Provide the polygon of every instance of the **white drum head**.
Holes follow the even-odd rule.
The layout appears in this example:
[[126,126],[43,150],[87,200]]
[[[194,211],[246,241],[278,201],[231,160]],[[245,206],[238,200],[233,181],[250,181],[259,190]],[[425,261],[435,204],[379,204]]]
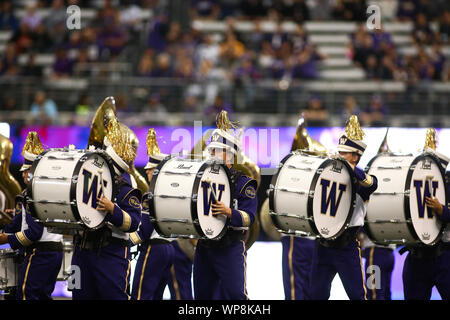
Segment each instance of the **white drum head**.
[[327,239],[339,236],[345,229],[344,227],[348,224],[353,211],[355,194],[354,193],[352,181],[353,176],[349,171],[348,167],[340,160],[332,160],[326,162],[322,173],[316,176],[317,180],[315,186],[313,204],[313,215],[315,224],[320,236]]
[[[201,229],[205,237],[212,239],[217,238],[223,235],[227,219],[225,215],[212,216],[213,193],[211,189],[213,189],[217,200],[224,203],[227,207],[232,207],[231,203],[232,193],[230,181],[227,172],[223,166],[216,165],[206,168],[200,180],[198,187],[197,214]],[[207,178],[211,180],[211,185],[206,182]]]
[[[87,161],[78,163],[82,166],[77,166],[78,170],[78,181],[76,185],[76,200],[79,217],[88,228],[97,228],[102,225],[103,221],[105,220],[106,212],[99,211],[96,209],[97,205],[97,198],[102,198],[102,190],[100,182],[103,179],[103,192],[106,197],[111,200],[113,195],[114,184],[112,170],[109,165],[104,156],[100,154],[93,153],[88,155]],[[100,176],[100,171],[102,172]]]
[[409,205],[410,211],[410,217],[415,231],[420,240],[425,244],[430,245],[437,241],[441,232],[442,224],[434,215],[432,211],[427,208],[425,202],[425,197],[431,195],[439,200],[440,203],[446,203],[446,195],[444,177],[440,170],[440,166],[431,156],[419,156],[412,164],[416,163],[411,178],[407,181],[410,191]]

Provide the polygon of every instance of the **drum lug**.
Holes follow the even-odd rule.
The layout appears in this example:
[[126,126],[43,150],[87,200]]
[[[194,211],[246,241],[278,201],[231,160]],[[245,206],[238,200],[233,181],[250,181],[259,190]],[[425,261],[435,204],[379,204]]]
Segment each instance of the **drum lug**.
[[324,169],[325,168],[319,168],[316,170],[316,174],[321,175],[319,174],[323,174],[322,173]]
[[201,179],[204,173],[204,171],[199,171],[196,176],[198,179]]
[[310,190],[309,192],[309,196],[310,198],[314,198],[315,192],[315,190]]
[[406,189],[408,190],[404,190],[406,191],[404,193],[405,197],[410,197],[410,189]]
[[194,219],[192,223],[197,226],[200,226],[199,220],[197,219],[195,219],[195,221]]
[[153,199],[154,197],[153,193],[152,192],[148,192],[148,199]]
[[73,184],[77,184],[78,182],[78,175],[74,175],[72,178],[72,182]]
[[196,203],[198,199],[198,194],[193,194],[191,198],[192,201]]

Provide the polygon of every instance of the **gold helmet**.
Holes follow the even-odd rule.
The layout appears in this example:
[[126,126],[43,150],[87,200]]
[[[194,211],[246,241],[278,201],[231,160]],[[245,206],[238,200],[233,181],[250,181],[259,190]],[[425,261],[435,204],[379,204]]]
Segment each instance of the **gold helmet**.
[[356,115],[352,115],[347,122],[345,130],[345,133],[341,136],[339,140],[338,151],[349,152],[355,152],[362,156],[367,146],[362,140],[365,134],[361,128],[358,119]]
[[423,150],[425,152],[429,152],[434,154],[439,158],[441,166],[442,166],[445,171],[450,161],[450,158],[436,151],[437,145],[436,130],[433,128],[429,128],[428,130],[427,128],[425,143]]

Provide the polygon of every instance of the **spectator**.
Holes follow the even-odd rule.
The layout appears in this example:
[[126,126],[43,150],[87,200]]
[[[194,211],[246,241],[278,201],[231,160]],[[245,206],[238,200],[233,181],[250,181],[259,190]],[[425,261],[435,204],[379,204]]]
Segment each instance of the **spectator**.
[[199,110],[199,102],[196,95],[192,94],[187,94],[183,101],[183,105],[182,110],[184,113],[189,114],[197,113]]
[[200,65],[202,64],[203,60],[207,60],[211,62],[212,64],[216,64],[219,59],[220,49],[221,51],[220,46],[213,41],[212,36],[208,34],[204,36],[203,41],[198,47],[196,55],[196,59]]
[[23,117],[18,117],[17,112],[19,109],[17,102],[14,96],[10,95],[8,95],[3,99],[1,108],[2,112],[2,122],[6,122],[12,124],[20,124],[21,120],[19,120]]
[[359,106],[358,106],[354,97],[350,95],[345,98],[345,102],[344,107],[341,112],[340,114],[341,122],[345,124],[348,119],[349,119],[351,115],[355,115],[359,116],[360,112],[361,112]]
[[95,25],[101,28],[105,27],[111,21],[118,21],[120,17],[119,11],[116,7],[112,5],[112,1],[110,0],[104,0],[103,2],[103,6],[99,11],[98,9],[97,15],[95,19]]
[[360,118],[364,126],[386,126],[386,117],[388,113],[388,108],[384,105],[380,96],[375,94],[372,98],[369,107],[367,108],[361,113]]
[[189,79],[193,78],[194,74],[194,64],[192,60],[189,56],[186,56],[180,59],[177,59],[177,62],[174,74],[174,76],[178,78]]
[[330,19],[332,10],[332,1],[330,0],[318,0],[314,2],[314,6],[311,9],[311,16],[312,20],[319,21],[325,21]]
[[267,35],[266,40],[267,41],[271,43],[273,49],[275,50],[279,50],[283,44],[283,43],[287,41],[288,37],[286,33],[283,30],[282,23],[278,22],[274,33]]
[[291,43],[292,49],[294,53],[298,53],[304,49],[308,43],[308,37],[305,29],[300,23],[297,27],[296,32],[288,36],[289,42]]
[[156,16],[153,20],[150,25],[150,29],[147,42],[148,43],[148,47],[154,49],[158,52],[163,52],[166,48],[166,42],[165,38],[168,30],[168,17],[166,13],[163,13]]
[[31,31],[34,31],[42,22],[42,18],[38,11],[37,12],[38,5],[32,2],[28,2],[26,12],[21,21],[21,24],[25,24]]
[[416,73],[417,73],[420,80],[430,80],[433,78],[435,70],[434,69],[433,65],[423,47],[420,47],[419,50],[418,55],[415,60],[415,67]]
[[446,61],[446,57],[445,56],[442,52],[440,46],[436,41],[432,46],[432,50],[430,56],[430,61],[433,66],[434,72],[433,76],[433,80],[441,81],[445,66]]
[[14,35],[11,40],[11,42],[15,44],[17,51],[18,55],[25,52],[32,48],[33,44],[33,36],[27,24],[22,23],[17,31]]
[[144,13],[140,6],[136,5],[133,0],[122,0],[124,7],[120,12],[120,21],[121,25],[125,25],[128,30],[134,34],[138,35],[137,34],[142,31],[143,27],[143,19]]
[[99,47],[99,54],[102,59],[106,60],[117,57],[121,53],[125,46],[127,41],[127,33],[121,28],[116,19],[109,18],[105,21],[103,29],[99,33],[97,38],[97,42]]
[[191,15],[191,19],[216,20],[217,20],[220,15],[220,8],[219,4],[217,0],[193,0],[192,2]]
[[171,58],[169,54],[167,53],[160,53],[156,58],[156,66],[153,71],[151,75],[153,77],[164,78],[168,78],[173,77],[173,72],[171,64]]
[[52,76],[56,78],[66,78],[72,75],[73,67],[74,63],[73,60],[68,57],[67,49],[64,47],[60,47],[56,50],[55,57],[55,61],[53,65],[53,72]]
[[445,10],[440,19],[439,28],[440,39],[439,39],[443,44],[448,43],[446,44],[450,43],[450,10]]
[[306,120],[308,125],[313,126],[326,126],[327,124],[328,119],[329,115],[327,110],[324,107],[320,98],[316,96],[313,96],[309,101],[306,109],[304,110],[303,111],[305,119]]
[[41,90],[38,90],[35,95],[34,102],[31,107],[30,114],[30,118],[31,124],[48,125],[55,124],[58,118],[58,112],[57,107],[53,100],[47,98],[45,92]]
[[377,3],[381,10],[381,15],[383,19],[383,21],[387,21],[389,22],[393,21],[396,17],[398,2],[397,0],[379,0]]
[[235,60],[240,58],[244,55],[245,51],[245,46],[237,39],[235,34],[231,31],[228,31],[226,35],[226,39],[220,46],[220,56],[227,66],[231,65]]
[[24,76],[37,77],[41,77],[42,75],[42,68],[37,65],[36,64],[35,57],[35,53],[29,53],[28,56],[27,64],[23,67],[22,74]]
[[160,95],[157,93],[153,93],[150,97],[147,108],[142,111],[141,115],[141,119],[147,124],[156,125],[160,125],[165,124],[168,114],[166,107],[161,103],[160,99]]
[[76,105],[74,109],[77,116],[81,116],[84,117],[88,115],[93,111],[89,96],[87,93],[82,93],[84,94],[81,94]]
[[16,18],[12,9],[11,1],[5,1],[1,4],[0,17],[0,30],[8,30],[14,32],[18,30],[19,28],[19,20]]
[[226,102],[225,102],[224,98],[222,94],[217,94],[212,105],[211,105],[204,110],[204,114],[207,119],[208,125],[215,125],[216,115],[221,112],[220,111],[224,110],[228,112],[229,116],[231,117],[232,112],[232,108],[230,104]]
[[78,77],[88,77],[91,75],[91,71],[89,65],[92,62],[89,56],[87,48],[81,47],[79,51],[78,49],[78,54],[74,62],[73,76]]
[[18,57],[16,52],[16,48],[14,44],[14,43],[9,42],[6,46],[4,56],[1,61],[0,70],[0,75],[7,76],[12,76],[19,75],[20,71],[20,68],[18,64]]
[[309,45],[297,56],[297,63],[295,67],[294,76],[295,78],[310,79],[315,79],[319,77],[317,62],[326,59],[326,56],[319,53],[315,48]]
[[416,1],[414,0],[398,0],[397,16],[400,21],[412,21],[416,15],[417,14],[416,5]]
[[48,34],[52,41],[59,44],[62,40],[66,33],[67,29],[66,25],[67,15],[63,0],[53,0],[51,8],[50,8],[48,16],[45,19],[43,24],[47,30]]
[[434,35],[429,25],[426,17],[424,13],[419,13],[416,17],[414,27],[412,34],[413,41],[414,41],[416,45],[427,45],[431,43],[433,41]]
[[242,0],[240,5],[240,9],[242,13],[243,18],[246,19],[254,20],[256,18],[262,17],[267,15],[267,10],[262,3],[262,0]]
[[154,66],[153,61],[153,52],[151,49],[147,49],[144,53],[141,58],[138,66],[137,75],[143,77],[151,77],[153,74],[153,70]]
[[310,20],[310,14],[308,6],[306,3],[306,0],[294,0],[294,1],[291,5],[287,3],[287,15],[291,18],[292,18],[294,22],[301,24],[305,22],[306,21]]

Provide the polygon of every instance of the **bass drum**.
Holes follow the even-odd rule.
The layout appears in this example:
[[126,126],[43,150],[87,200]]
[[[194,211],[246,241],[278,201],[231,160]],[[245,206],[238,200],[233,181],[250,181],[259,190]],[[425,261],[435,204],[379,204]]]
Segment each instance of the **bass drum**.
[[[116,174],[113,168],[113,161],[103,150],[88,151],[87,150],[66,149],[50,149],[39,155],[33,163],[30,172],[30,178],[27,188],[28,194],[31,199],[27,200],[32,214],[36,218],[47,227],[59,229],[97,229],[104,225],[106,213],[96,210],[98,198],[103,194],[114,202],[117,194],[115,180]],[[100,185],[103,180],[103,187]]]
[[355,205],[355,186],[356,180],[353,171],[346,161],[339,159],[333,159],[321,156],[315,156],[300,151],[294,151],[285,157],[280,164],[277,173],[273,176],[269,191],[269,202],[271,214],[274,224],[282,233],[303,236],[317,236],[327,239],[335,239],[348,227]]
[[211,215],[212,202],[215,193],[216,199],[224,203],[231,209],[234,191],[234,187],[232,183],[230,170],[224,165],[209,161],[203,161],[172,157],[162,161],[154,171],[150,185],[149,198],[150,215],[155,229],[161,236],[173,238],[182,237],[210,239],[220,239],[226,232],[229,221],[224,215],[215,216]]
[[380,244],[417,244],[434,245],[440,238],[443,231],[443,225],[425,205],[425,197],[431,194],[442,203],[447,203],[445,176],[438,158],[430,153],[425,153],[418,156],[388,153],[376,156],[370,161],[366,170],[378,178],[378,189],[373,193],[367,209],[366,222],[366,229],[370,239],[374,242]]

